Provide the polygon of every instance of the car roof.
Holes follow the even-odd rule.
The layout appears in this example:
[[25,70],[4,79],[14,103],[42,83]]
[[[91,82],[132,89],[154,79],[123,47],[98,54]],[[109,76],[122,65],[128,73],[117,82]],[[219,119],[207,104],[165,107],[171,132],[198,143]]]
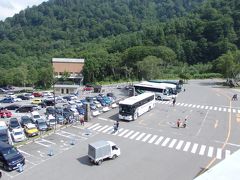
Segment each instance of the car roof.
[[13,132],[22,132],[22,128],[16,128],[11,131]]
[[0,150],[8,148],[12,148],[12,145],[10,145],[2,141],[0,141]]
[[29,123],[25,125],[27,128],[36,128],[36,127],[33,123]]

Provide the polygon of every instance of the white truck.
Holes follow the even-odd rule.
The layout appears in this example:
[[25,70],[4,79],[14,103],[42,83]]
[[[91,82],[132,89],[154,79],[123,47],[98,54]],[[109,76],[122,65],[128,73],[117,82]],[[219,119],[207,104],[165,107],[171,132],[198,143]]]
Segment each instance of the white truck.
[[101,140],[103,141],[99,141],[92,143],[91,142],[88,146],[88,156],[91,162],[96,163],[94,164],[100,165],[103,161],[104,159],[109,158],[114,159],[120,155],[120,148],[117,147],[116,144],[111,141],[105,141]]

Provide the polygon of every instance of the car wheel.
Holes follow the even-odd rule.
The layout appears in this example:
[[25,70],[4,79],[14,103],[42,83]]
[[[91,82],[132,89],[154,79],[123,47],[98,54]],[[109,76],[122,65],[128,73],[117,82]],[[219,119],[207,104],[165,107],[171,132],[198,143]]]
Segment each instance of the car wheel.
[[117,155],[113,155],[112,159],[116,159],[117,157]]

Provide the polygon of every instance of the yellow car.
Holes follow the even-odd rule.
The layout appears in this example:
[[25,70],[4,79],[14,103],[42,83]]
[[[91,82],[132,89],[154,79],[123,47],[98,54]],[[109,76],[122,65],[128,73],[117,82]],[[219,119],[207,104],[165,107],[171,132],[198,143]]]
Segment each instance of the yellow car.
[[31,137],[36,136],[40,133],[39,132],[37,128],[34,124],[30,123],[26,124],[25,123],[24,130],[25,132],[28,137]]
[[31,103],[33,104],[37,104],[37,105],[41,103],[42,101],[43,100],[36,98],[38,99],[33,99]]

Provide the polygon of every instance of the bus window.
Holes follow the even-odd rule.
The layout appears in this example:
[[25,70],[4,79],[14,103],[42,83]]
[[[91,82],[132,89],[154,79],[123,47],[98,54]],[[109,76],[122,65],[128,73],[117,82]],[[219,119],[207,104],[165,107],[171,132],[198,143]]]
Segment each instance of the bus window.
[[119,107],[119,111],[120,113],[124,113],[131,114],[132,113],[132,109],[131,106],[127,105],[120,105]]

